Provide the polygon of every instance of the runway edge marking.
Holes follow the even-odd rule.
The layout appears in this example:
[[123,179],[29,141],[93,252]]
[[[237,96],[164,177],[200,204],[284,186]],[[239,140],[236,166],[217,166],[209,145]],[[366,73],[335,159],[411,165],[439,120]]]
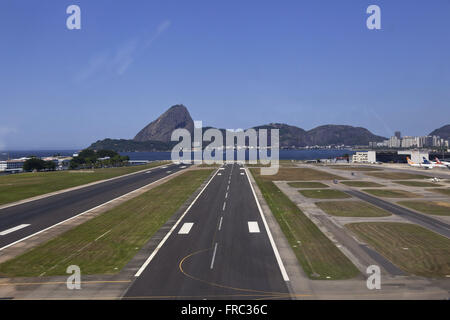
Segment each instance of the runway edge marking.
[[1,251],[16,244],[24,241],[32,237],[44,232],[69,221],[83,215],[92,211],[108,204],[114,201],[118,200],[131,194],[139,191],[149,186],[167,178],[178,173],[183,170],[175,172],[141,187],[130,192],[113,199],[106,202],[76,215],[55,224],[39,231],[23,238],[9,244],[5,246],[0,248],[0,252]]
[[285,282],[290,281],[290,280],[280,256],[279,252],[274,241],[273,237],[271,233],[263,212],[260,204],[256,194],[249,176],[249,173],[247,168],[245,168],[246,174],[253,194],[259,211],[270,242],[273,250],[283,278]]
[[200,192],[185,211],[184,212],[162,240],[140,268],[135,275],[135,277],[139,277],[149,264],[152,260],[159,250],[164,244],[173,232],[177,227],[184,217],[202,194],[207,187],[217,174],[219,171],[218,169],[214,174]]

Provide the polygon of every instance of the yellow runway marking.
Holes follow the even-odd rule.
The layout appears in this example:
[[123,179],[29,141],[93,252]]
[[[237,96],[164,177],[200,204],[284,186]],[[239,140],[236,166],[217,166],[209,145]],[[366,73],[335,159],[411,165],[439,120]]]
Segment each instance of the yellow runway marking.
[[258,293],[260,294],[254,294],[250,296],[258,296],[279,297],[286,297],[286,298],[291,296],[291,294],[286,292],[274,292],[242,288],[233,287],[220,284],[197,278],[185,272],[182,265],[186,260],[195,255],[212,249],[204,249],[192,253],[186,256],[180,261],[179,266],[179,270],[186,276],[194,280],[213,286],[231,290],[249,292]]

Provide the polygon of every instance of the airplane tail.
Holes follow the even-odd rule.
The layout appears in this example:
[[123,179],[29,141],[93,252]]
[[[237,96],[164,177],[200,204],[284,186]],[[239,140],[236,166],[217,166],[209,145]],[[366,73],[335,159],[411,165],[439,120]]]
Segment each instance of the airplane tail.
[[412,161],[411,160],[408,156],[406,159],[407,159],[407,163],[411,165],[416,164]]
[[430,163],[424,156],[423,158],[423,163],[426,164],[430,164]]
[[435,156],[435,160],[437,164],[442,164],[442,162],[436,157]]

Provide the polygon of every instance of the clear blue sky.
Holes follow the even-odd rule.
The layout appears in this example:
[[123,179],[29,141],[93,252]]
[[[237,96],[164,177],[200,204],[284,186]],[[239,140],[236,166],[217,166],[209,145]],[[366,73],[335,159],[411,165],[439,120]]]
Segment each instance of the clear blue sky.
[[[419,1],[407,0],[385,1],[332,0],[328,1],[308,0],[277,1],[227,0],[202,1],[100,0],[90,1],[42,0],[38,1],[2,0],[0,4],[0,149],[65,149],[85,147],[96,140],[106,138],[133,138],[138,131],[172,105],[181,103],[187,106],[194,120],[202,120],[205,125],[227,128],[245,128],[271,122],[282,122],[308,129],[324,124],[346,124],[365,127],[377,134],[387,136],[398,130],[410,135],[421,135],[450,122],[450,0]],[[380,5],[382,14],[382,30],[372,32],[366,28],[366,8],[371,4]],[[66,8],[71,4],[80,5],[82,12],[82,30],[66,29]]]

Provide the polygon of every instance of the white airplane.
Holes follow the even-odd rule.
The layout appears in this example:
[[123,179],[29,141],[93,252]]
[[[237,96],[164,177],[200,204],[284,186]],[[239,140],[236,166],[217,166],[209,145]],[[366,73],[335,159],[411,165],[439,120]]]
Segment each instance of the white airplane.
[[431,169],[435,166],[432,164],[420,163],[416,163],[412,161],[409,157],[407,157],[407,161],[410,166],[415,167],[420,167],[426,169]]
[[434,166],[435,167],[445,168],[448,167],[444,164],[439,162],[434,162],[427,160],[424,156],[423,158],[423,164],[429,164]]
[[450,168],[450,162],[444,161],[440,161],[436,156],[435,158],[436,162],[431,162],[433,163],[440,164],[438,165],[443,165]]

